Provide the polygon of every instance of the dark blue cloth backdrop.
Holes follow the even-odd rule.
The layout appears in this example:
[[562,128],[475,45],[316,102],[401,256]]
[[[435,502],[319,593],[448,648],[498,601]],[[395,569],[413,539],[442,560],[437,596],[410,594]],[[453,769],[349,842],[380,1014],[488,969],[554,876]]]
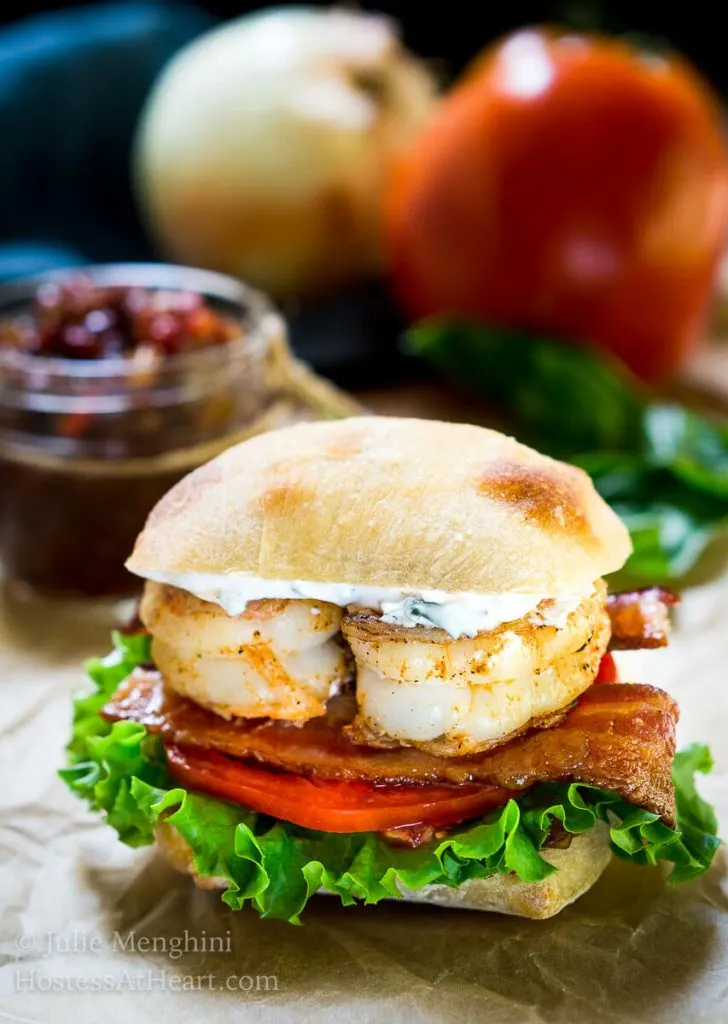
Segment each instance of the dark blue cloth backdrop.
[[133,260],[153,257],[135,210],[129,177],[129,155],[135,124],[146,95],[161,67],[179,47],[213,23],[209,14],[187,4],[140,2],[107,4],[32,17],[0,29],[0,278],[79,261]]

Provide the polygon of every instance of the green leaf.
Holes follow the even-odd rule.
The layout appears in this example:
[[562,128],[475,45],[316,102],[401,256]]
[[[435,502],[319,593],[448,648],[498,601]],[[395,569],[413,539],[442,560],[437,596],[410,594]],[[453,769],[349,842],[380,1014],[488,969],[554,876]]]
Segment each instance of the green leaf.
[[706,747],[694,746],[676,756],[674,769],[678,812],[678,829],[669,828],[655,814],[625,802],[615,793],[579,783],[540,785],[480,820],[459,825],[443,838],[415,849],[391,846],[375,833],[334,834],[307,830],[174,785],[168,774],[161,741],[138,724],[129,722],[108,723],[97,714],[119,684],[122,667],[128,672],[149,658],[147,646],[116,635],[111,656],[90,666],[96,693],[77,698],[68,767],[59,773],[73,791],[102,813],[123,841],[133,846],[151,843],[160,820],[177,830],[189,845],[197,874],[222,881],[223,900],[235,910],[250,902],[262,915],[298,923],[308,901],[320,888],[339,896],[344,905],[359,901],[370,903],[400,896],[403,888],[418,889],[430,884],[459,885],[467,880],[514,873],[525,882],[537,882],[556,870],[541,856],[555,822],[572,835],[582,834],[602,822],[608,823],[614,854],[639,864],[673,863],[671,882],[685,881],[707,870],[718,846],[715,815],[695,789],[694,773],[709,771],[712,763]]
[[697,792],[695,781],[695,773],[710,774],[713,767],[713,759],[707,746],[700,744],[693,744],[675,755],[673,773],[678,811],[683,821],[689,821],[696,826],[713,835],[717,834],[717,820],[714,810]]
[[695,564],[718,532],[724,530],[728,524],[725,519],[719,519],[712,524],[692,515],[688,510],[673,506],[657,504],[646,512],[638,508],[617,504],[614,509],[630,530],[634,549],[627,562],[624,570],[627,575],[641,583],[663,583],[670,582],[685,575]]
[[622,518],[631,532],[634,552],[625,569],[625,576],[637,584],[675,581],[691,569],[713,538],[728,527],[728,429],[680,406],[657,401],[616,362],[589,349],[566,345],[551,339],[465,323],[429,321],[413,328],[405,337],[405,348],[424,357],[492,402],[513,421],[523,440],[540,450],[578,465],[590,474],[598,491]]
[[104,659],[95,658],[87,663],[86,670],[89,677],[96,685],[95,691],[87,696],[79,696],[74,703],[73,737],[67,748],[70,760],[84,757],[86,752],[86,738],[105,732],[105,724],[98,714],[102,707],[112,696],[120,682],[127,677],[134,668],[150,660],[150,636],[146,634],[129,636],[115,631],[112,635],[113,649]]
[[567,451],[601,449],[629,451],[639,430],[644,400],[617,365],[600,360],[575,347],[561,345],[549,338],[525,335],[518,331],[486,327],[469,323],[427,321],[409,330],[405,337],[405,348],[412,353],[427,357],[448,374],[495,402],[516,419],[536,442],[540,450],[556,454]]
[[645,443],[645,454],[653,463],[667,469],[689,488],[728,502],[728,429],[717,425],[681,406],[654,403],[645,410],[643,427]]

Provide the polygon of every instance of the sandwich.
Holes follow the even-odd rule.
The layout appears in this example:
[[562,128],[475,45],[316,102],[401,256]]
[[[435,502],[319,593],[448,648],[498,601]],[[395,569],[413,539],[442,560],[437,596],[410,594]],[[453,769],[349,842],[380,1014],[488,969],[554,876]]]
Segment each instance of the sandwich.
[[95,690],[78,697],[64,778],[132,847],[157,841],[170,862],[236,909],[250,902],[262,915],[297,922],[306,904],[318,891],[337,895],[345,905],[394,898],[540,918],[555,914],[595,884],[613,854],[641,866],[667,862],[672,882],[687,881],[707,870],[718,845],[715,815],[695,789],[694,773],[710,769],[710,753],[698,744],[676,755],[677,704],[667,693],[650,685],[619,680],[613,650],[665,645],[674,595],[658,588],[610,595],[603,577],[621,568],[631,551],[629,534],[581,470],[541,455],[499,432],[468,425],[383,417],[295,425],[255,437],[230,449],[174,486],[152,511],[126,566],[145,581],[137,625],[115,634],[112,654],[88,666]]

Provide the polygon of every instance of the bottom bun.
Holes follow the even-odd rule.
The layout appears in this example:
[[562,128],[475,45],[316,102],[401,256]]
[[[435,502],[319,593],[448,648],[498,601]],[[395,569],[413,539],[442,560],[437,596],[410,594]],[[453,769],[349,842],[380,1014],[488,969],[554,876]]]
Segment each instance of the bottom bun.
[[574,837],[568,849],[546,849],[541,856],[559,870],[538,883],[524,883],[514,874],[494,876],[488,879],[467,881],[456,889],[439,883],[417,890],[402,889],[404,898],[409,901],[453,908],[483,910],[534,919],[545,919],[553,916],[580,897],[593,886],[605,869],[611,858],[608,825],[600,823],[590,831]]
[[[445,907],[496,912],[533,919],[545,919],[555,915],[590,889],[601,875],[611,858],[608,826],[602,823],[587,832],[574,837],[568,849],[546,849],[541,856],[559,870],[540,882],[524,883],[513,874],[481,880],[471,880],[456,888],[440,884],[426,886],[418,890],[401,889],[403,898],[408,901]],[[226,879],[201,876],[194,869],[192,853],[188,844],[171,825],[163,821],[157,825],[156,835],[162,853],[174,868],[192,875],[196,885],[203,889],[221,889],[227,886]]]

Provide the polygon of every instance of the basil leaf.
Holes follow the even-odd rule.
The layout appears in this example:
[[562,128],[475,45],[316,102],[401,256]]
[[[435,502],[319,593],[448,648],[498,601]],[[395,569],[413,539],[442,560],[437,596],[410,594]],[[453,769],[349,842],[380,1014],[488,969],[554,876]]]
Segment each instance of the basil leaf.
[[654,403],[645,410],[643,421],[643,430],[646,456],[655,464],[664,467],[689,488],[717,498],[728,504],[728,429],[712,423],[695,413],[680,406]]
[[598,449],[629,451],[639,430],[644,401],[635,388],[626,385],[622,371],[613,365],[571,346],[560,345],[550,338],[527,335],[517,331],[458,322],[427,321],[409,330],[405,337],[405,347],[409,352],[426,357],[448,374],[492,400],[517,420],[543,451],[556,454],[568,451]]

